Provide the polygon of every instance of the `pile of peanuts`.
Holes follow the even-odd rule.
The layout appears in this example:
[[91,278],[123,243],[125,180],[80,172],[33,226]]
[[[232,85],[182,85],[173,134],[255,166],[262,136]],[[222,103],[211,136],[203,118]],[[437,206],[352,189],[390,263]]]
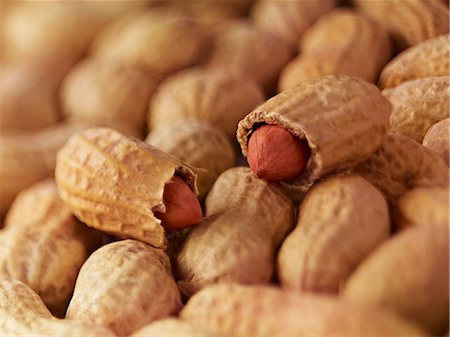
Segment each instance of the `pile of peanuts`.
[[23,1],[0,1],[0,336],[220,336],[449,336],[449,40],[448,1],[435,0],[211,0]]

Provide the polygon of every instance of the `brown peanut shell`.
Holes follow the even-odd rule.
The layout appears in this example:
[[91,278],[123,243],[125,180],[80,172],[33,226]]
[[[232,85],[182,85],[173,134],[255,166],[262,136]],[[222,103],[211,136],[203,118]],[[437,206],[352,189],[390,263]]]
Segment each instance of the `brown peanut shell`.
[[191,121],[180,121],[164,127],[158,127],[151,132],[146,139],[146,142],[174,156],[194,169],[198,175],[198,180],[199,198],[203,199],[209,191],[217,177],[224,171],[233,166],[235,159],[234,148],[226,136],[219,130],[204,124]]
[[439,153],[443,157],[447,164],[449,164],[449,149],[450,127],[450,118],[446,118],[430,127],[426,133],[421,144]]
[[265,31],[278,37],[289,45],[293,49],[297,48],[298,42],[302,35],[318,18],[326,13],[336,6],[336,0],[306,1],[286,1],[256,0],[251,10],[251,19],[254,25],[260,29]]
[[449,76],[449,64],[450,50],[449,35],[445,34],[420,43],[404,51],[391,60],[384,68],[381,73],[379,83],[381,88],[388,88],[397,86],[404,82],[422,78],[430,77]]
[[218,332],[229,337],[262,336],[327,336],[331,335],[350,336],[372,335],[377,336],[420,336],[425,335],[419,328],[395,315],[381,311],[375,308],[358,305],[332,297],[314,294],[285,292],[274,287],[262,286],[245,286],[233,284],[222,284],[209,287],[196,294],[187,304],[181,312],[181,318],[202,328]]
[[281,125],[300,139],[306,139],[311,150],[311,156],[303,173],[293,181],[292,185],[310,184],[321,177],[332,172],[344,170],[351,167],[368,158],[382,143],[387,131],[389,123],[390,105],[375,86],[359,78],[340,75],[341,76],[325,76],[318,79],[304,82],[273,97],[255,109],[239,122],[237,136],[243,154],[247,155],[247,141],[253,130],[261,123]]
[[173,124],[175,122],[185,119],[209,124],[225,133],[227,137],[234,140],[237,124],[249,111],[264,101],[264,97],[261,88],[244,75],[235,74],[219,69],[193,68],[170,76],[161,84],[151,101],[148,119],[148,124],[150,131]]
[[208,48],[208,37],[202,26],[186,16],[181,16],[158,9],[151,9],[144,12],[132,13],[114,22],[103,30],[95,39],[91,45],[92,53],[97,57],[114,59],[130,65],[137,65],[145,67],[156,74],[165,75],[200,62]]
[[404,229],[413,226],[426,226],[435,225],[449,228],[449,191],[446,186],[438,187],[419,187],[406,192],[398,200],[395,206],[394,215],[395,226],[399,229]]
[[364,16],[352,10],[339,8],[323,16],[303,35],[300,46],[301,54],[287,65],[280,75],[279,90],[283,91],[305,80],[310,80],[325,75],[339,74],[360,77],[371,83],[376,83],[379,73],[384,65],[390,60],[390,44],[387,33],[377,24]]
[[269,282],[274,273],[276,251],[291,228],[293,219],[292,203],[275,184],[271,184],[259,179],[248,168],[238,167],[225,171],[216,181],[206,200],[207,215],[201,224],[194,227],[190,232],[176,258],[175,270],[180,289],[185,295],[190,296],[210,284],[228,282],[247,284],[264,283]]
[[5,214],[11,204],[18,193],[24,189],[39,181],[53,176],[56,163],[56,154],[59,149],[73,133],[84,129],[88,126],[84,123],[78,123],[69,121],[65,121],[36,131],[10,134],[0,134],[0,214]]
[[65,116],[77,120],[86,121],[112,127],[122,132],[132,131],[131,136],[139,137],[144,127],[150,98],[158,83],[158,77],[141,68],[110,60],[89,58],[76,65],[65,78],[61,91],[61,98]]
[[402,50],[439,35],[444,34],[449,32],[448,12],[448,2],[447,5],[439,1],[429,0],[418,0],[398,1],[394,0],[384,1],[362,0],[352,0],[356,6],[356,9],[371,18],[378,23],[389,32],[397,50]]
[[398,197],[409,189],[420,186],[447,186],[449,181],[449,168],[440,155],[434,151],[419,144],[410,138],[399,134],[388,134],[382,146],[365,161],[350,170],[360,175],[382,191],[389,202],[393,204]]
[[38,337],[57,336],[81,336],[104,337],[111,337],[115,336],[112,332],[100,326],[92,324],[87,324],[83,322],[58,319],[52,316],[38,295],[29,287],[20,281],[7,278],[0,277],[0,317],[0,330],[4,336],[34,336]]
[[109,128],[93,128],[79,133],[71,137],[62,149],[58,152],[55,176],[61,197],[79,219],[91,227],[123,237],[138,239],[159,248],[165,245],[164,230],[159,219],[155,217],[153,211],[165,211],[163,200],[164,186],[176,173],[180,174],[197,195],[196,176],[191,169],[175,158],[150,145],[136,139],[131,139]]
[[162,250],[134,240],[123,240],[105,245],[93,253],[82,267],[78,276],[73,296],[68,306],[66,318],[88,321],[107,327],[119,336],[128,336],[152,321],[163,318],[177,312],[181,305],[180,296],[175,281],[172,276],[169,258]]
[[405,82],[393,88],[383,90],[382,93],[392,104],[392,111],[390,119],[390,132],[403,134],[421,143],[428,129],[437,122],[449,117],[449,97],[450,91],[449,87],[450,81],[450,77],[431,77]]
[[51,180],[47,180],[34,185],[20,193],[16,199],[6,217],[4,233],[1,238],[3,251],[0,261],[0,275],[22,281],[33,289],[54,314],[63,317],[73,291],[78,271],[91,252],[101,245],[101,234],[89,228],[77,221],[68,208],[59,198],[55,182]]
[[349,279],[343,291],[343,297],[352,301],[378,307],[382,310],[396,312],[413,322],[420,325],[432,335],[442,335],[447,331],[449,322],[449,227],[427,226],[415,226],[401,232],[385,243],[364,262]]
[[131,335],[131,337],[146,337],[150,336],[169,337],[179,336],[190,337],[203,337],[216,336],[216,335],[198,328],[198,327],[180,319],[174,318],[165,318],[167,319],[158,320],[145,326],[136,332]]
[[341,284],[366,257],[385,240],[389,237],[390,230],[389,213],[386,201],[382,193],[361,177],[355,175],[351,176],[337,176],[329,178],[313,186],[306,195],[298,211],[299,216],[296,227],[283,242],[278,257],[278,277],[283,288],[299,291],[305,291],[337,293]]

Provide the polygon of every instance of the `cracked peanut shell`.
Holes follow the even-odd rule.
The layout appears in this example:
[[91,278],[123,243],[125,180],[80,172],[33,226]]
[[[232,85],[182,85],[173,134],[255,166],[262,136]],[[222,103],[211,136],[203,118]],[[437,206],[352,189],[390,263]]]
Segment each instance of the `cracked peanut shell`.
[[184,179],[197,195],[196,176],[191,169],[175,158],[150,145],[136,139],[129,138],[112,129],[106,128],[93,128],[73,135],[58,153],[55,175],[59,191],[62,199],[71,209],[78,218],[89,226],[121,237],[132,238],[143,241],[155,247],[165,247],[164,230],[159,219],[155,217],[153,211],[165,212],[163,200],[164,187],[176,172]]
[[353,77],[340,75],[336,76],[326,76],[313,80],[303,82],[275,96],[256,108],[243,119],[239,123],[236,135],[244,155],[247,155],[247,142],[253,130],[262,123],[282,125],[295,136],[301,139],[306,139],[311,150],[311,156],[304,171],[290,183],[294,185],[310,184],[325,175],[333,172],[347,169],[367,159],[382,143],[388,129],[391,106],[387,99],[383,97],[377,87],[361,79]]

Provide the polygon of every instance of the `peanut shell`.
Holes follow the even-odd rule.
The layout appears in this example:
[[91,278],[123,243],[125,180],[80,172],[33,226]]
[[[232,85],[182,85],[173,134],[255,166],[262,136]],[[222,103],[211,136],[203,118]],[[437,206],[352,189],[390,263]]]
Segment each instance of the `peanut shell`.
[[69,73],[65,79],[62,87],[61,98],[65,116],[76,120],[87,121],[113,127],[122,132],[133,131],[130,135],[140,138],[144,127],[150,98],[158,83],[159,79],[142,68],[114,62],[115,61],[90,58],[77,64]]
[[410,138],[399,134],[388,134],[382,146],[365,161],[350,170],[360,175],[382,191],[391,204],[402,194],[408,190],[420,186],[448,186],[449,178],[449,168],[440,155],[434,151],[419,144]]
[[424,226],[435,225],[449,228],[449,191],[447,187],[437,187],[419,187],[406,192],[400,197],[395,206],[394,215],[395,224],[400,230],[412,226]]
[[224,335],[233,337],[238,336],[328,336],[332,335],[351,336],[371,335],[376,336],[420,336],[424,334],[419,328],[395,315],[386,313],[375,308],[358,305],[332,297],[314,294],[285,292],[273,287],[263,286],[247,286],[228,284],[222,284],[209,287],[196,294],[187,304],[181,312],[181,318],[202,328],[218,332]]
[[242,20],[236,20],[227,24],[220,33],[215,36],[213,43],[213,48],[209,57],[208,66],[223,68],[228,71],[243,74],[256,82],[262,86],[266,92],[271,92],[272,89],[276,87],[276,82],[280,71],[289,60],[291,56],[291,51],[288,45],[283,41],[253,26],[249,22]]
[[145,67],[156,74],[165,75],[200,62],[208,47],[208,37],[202,26],[186,16],[172,15],[168,12],[156,9],[152,9],[141,13],[135,13],[125,16],[114,22],[102,31],[93,42],[91,48],[94,55],[101,58],[111,58],[130,65],[137,65]]
[[32,288],[42,299],[52,312],[63,317],[73,291],[78,271],[91,252],[101,244],[101,234],[87,227],[76,220],[68,208],[59,198],[55,182],[51,180],[45,180],[21,192],[16,199],[6,217],[4,234],[1,239],[6,244],[2,245],[4,250],[0,259],[0,276],[20,280]]
[[390,61],[381,72],[379,82],[381,88],[387,88],[394,87],[404,82],[422,78],[430,77],[449,76],[449,62],[450,52],[449,35],[442,35],[417,44],[402,52]]
[[181,121],[170,125],[157,128],[148,135],[146,142],[172,155],[197,170],[198,180],[199,198],[203,199],[209,191],[217,177],[224,171],[233,166],[235,159],[234,148],[226,136],[219,130],[204,124],[191,121]]
[[390,132],[403,134],[421,143],[428,129],[437,122],[449,117],[449,97],[450,91],[449,87],[450,81],[450,77],[430,77],[421,79],[405,82],[393,88],[383,90],[382,93],[392,104],[392,111],[390,119]]
[[397,312],[410,320],[420,325],[433,335],[442,335],[447,331],[449,322],[449,238],[448,227],[428,226],[415,226],[404,231],[395,236],[384,244],[363,262],[353,275],[349,279],[343,291],[343,297],[351,301],[379,307],[381,310]]
[[177,171],[197,194],[196,176],[190,168],[171,156],[158,149],[136,139],[129,138],[112,129],[104,128],[94,128],[76,134],[70,138],[63,148],[58,153],[55,175],[60,195],[62,199],[79,219],[90,226],[106,232],[124,237],[138,239],[159,248],[165,245],[164,230],[159,219],[154,216],[153,210],[164,212],[165,208],[163,201],[164,186]]
[[136,332],[131,335],[131,337],[146,337],[150,336],[169,337],[179,336],[190,337],[204,337],[215,336],[215,334],[205,331],[187,322],[174,318],[167,318],[160,320],[156,321],[145,326]]
[[39,337],[56,336],[81,336],[104,337],[111,337],[115,336],[112,332],[100,326],[64,319],[64,320],[53,317],[37,294],[25,284],[17,280],[0,277],[0,316],[0,330],[3,336],[35,336]]
[[230,282],[248,284],[262,283],[269,282],[274,274],[275,258],[275,253],[284,238],[291,228],[293,219],[292,203],[275,184],[270,184],[257,178],[248,168],[238,167],[227,170],[220,175],[209,194],[206,201],[207,215],[201,224],[191,229],[176,258],[175,267],[179,288],[185,295],[190,296],[206,286],[216,283]]
[[379,26],[364,16],[352,10],[339,8],[323,16],[309,29],[303,35],[300,46],[301,54],[287,65],[281,74],[279,86],[281,92],[298,83],[325,75],[341,74],[363,78],[369,82],[375,83],[382,68],[390,59],[390,44],[387,33]]
[[128,336],[152,321],[166,317],[178,311],[181,305],[180,296],[175,281],[172,276],[169,258],[164,251],[134,240],[123,240],[105,245],[93,253],[82,267],[78,276],[73,296],[68,306],[66,318],[88,321],[107,327],[119,336]]
[[382,143],[387,131],[389,123],[390,105],[375,86],[359,78],[340,75],[341,76],[325,76],[318,79],[304,82],[273,97],[255,109],[239,122],[237,136],[243,154],[247,155],[247,141],[253,130],[260,123],[281,125],[300,139],[307,139],[311,151],[311,155],[306,167],[300,176],[290,183],[294,185],[310,184],[321,177],[332,172],[344,170],[351,167],[368,158]]
[[36,131],[10,134],[0,134],[0,214],[5,214],[8,208],[11,204],[18,193],[24,189],[39,181],[53,176],[56,163],[56,154],[59,149],[74,132],[87,128],[87,124],[65,121]]
[[182,119],[191,120],[209,124],[225,133],[231,139],[235,139],[235,135],[237,123],[252,109],[264,101],[264,97],[260,87],[243,75],[234,74],[218,69],[194,68],[170,76],[160,85],[151,102],[148,118],[148,126],[151,131],[160,127],[164,127]]
[[390,232],[389,213],[386,201],[382,193],[362,178],[355,176],[337,176],[329,178],[313,186],[307,194],[298,211],[299,215],[296,228],[288,236],[284,241],[278,255],[278,275],[282,286],[290,290],[337,293],[340,285],[366,257],[388,237]]
[[422,145],[432,149],[437,152],[443,157],[447,164],[449,164],[449,148],[450,126],[450,119],[446,118],[430,127],[423,138]]
[[251,19],[254,25],[260,29],[272,34],[278,37],[287,43],[292,49],[296,48],[299,40],[304,32],[320,17],[332,9],[336,4],[336,0],[306,1],[286,1],[256,0],[251,10]]
[[418,0],[398,1],[394,0],[386,1],[360,0],[353,0],[357,10],[368,16],[378,23],[389,32],[397,50],[402,50],[439,35],[444,34],[449,32],[448,12],[448,5],[439,1],[429,0]]

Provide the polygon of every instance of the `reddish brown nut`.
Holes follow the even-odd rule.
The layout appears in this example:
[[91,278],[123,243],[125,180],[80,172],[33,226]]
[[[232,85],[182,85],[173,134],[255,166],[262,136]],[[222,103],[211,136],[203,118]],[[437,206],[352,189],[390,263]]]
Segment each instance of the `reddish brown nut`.
[[163,197],[166,210],[164,213],[162,212],[155,211],[155,216],[162,221],[162,226],[166,229],[179,229],[200,223],[202,220],[202,210],[199,201],[187,183],[177,176],[173,176],[170,182],[165,185]]
[[290,180],[298,176],[305,168],[310,156],[310,149],[306,140],[297,138],[281,125],[271,125],[265,124],[253,132],[248,142],[248,150],[247,157],[248,163],[253,172],[260,178],[270,181]]

